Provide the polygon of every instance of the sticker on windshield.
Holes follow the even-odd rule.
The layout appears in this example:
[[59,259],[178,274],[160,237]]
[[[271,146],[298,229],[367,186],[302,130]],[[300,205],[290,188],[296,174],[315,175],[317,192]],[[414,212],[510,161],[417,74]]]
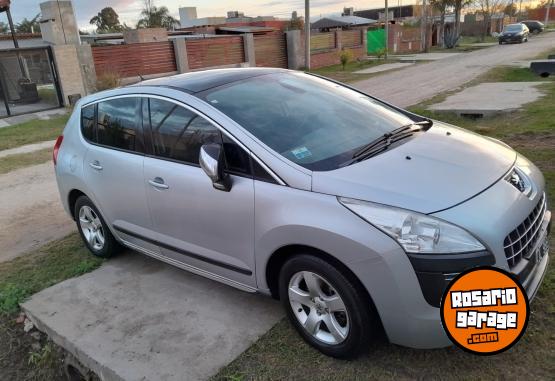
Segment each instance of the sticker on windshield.
[[307,148],[303,146],[304,147],[297,148],[291,151],[292,154],[298,159],[302,159],[308,157],[310,157],[312,154]]

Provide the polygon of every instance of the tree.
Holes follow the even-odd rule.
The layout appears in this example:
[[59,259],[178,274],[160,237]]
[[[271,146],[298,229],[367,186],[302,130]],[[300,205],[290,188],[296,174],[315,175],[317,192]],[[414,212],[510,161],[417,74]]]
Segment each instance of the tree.
[[169,30],[173,28],[180,23],[169,14],[168,8],[164,6],[158,7],[155,6],[153,0],[144,0],[144,6],[141,12],[141,18],[137,24],[137,28],[165,28]]
[[515,17],[518,11],[517,7],[514,2],[510,2],[504,9],[504,13],[509,16],[511,17]]
[[440,12],[440,27],[439,31],[440,33],[439,40],[443,47],[445,47],[445,20],[446,13],[448,7],[452,6],[453,0],[430,0],[430,5],[435,9]]
[[505,0],[475,0],[475,7],[479,8],[484,18],[484,26],[480,37],[482,41],[484,40],[486,35],[488,35],[491,31],[491,25],[492,15],[497,12],[501,11],[505,6]]
[[298,18],[292,19],[287,23],[286,29],[289,30],[304,30],[304,22],[303,18],[302,18],[296,17]]
[[0,22],[0,33],[8,33],[9,31],[9,27],[6,23],[2,22]]
[[105,7],[95,16],[90,19],[90,24],[97,26],[97,33],[102,33],[119,32],[127,28],[125,24],[121,25],[119,21],[119,16],[112,7]]
[[29,20],[25,18],[19,23],[15,26],[17,33],[36,33],[40,32],[40,28],[38,20],[40,17],[40,13],[33,18],[34,19]]
[[445,32],[444,35],[445,46],[448,48],[454,48],[457,44],[460,37],[461,31],[460,33],[461,15],[462,9],[466,6],[472,3],[472,0],[453,0],[452,5],[454,7],[454,11],[455,19],[454,26]]

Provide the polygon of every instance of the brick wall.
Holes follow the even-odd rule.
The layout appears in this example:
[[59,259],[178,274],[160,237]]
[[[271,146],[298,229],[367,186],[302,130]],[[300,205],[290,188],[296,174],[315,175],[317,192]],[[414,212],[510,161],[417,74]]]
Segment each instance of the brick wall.
[[[545,20],[546,12],[546,8],[538,8],[536,9],[532,9],[528,10],[528,19],[541,21],[543,23]],[[551,22],[555,21],[555,7],[550,7],[549,15],[549,19]]]
[[[340,54],[339,50],[333,50],[335,51],[320,53],[311,53],[311,68],[314,69],[327,66],[335,65],[340,63],[339,54]],[[359,47],[357,48],[347,48],[344,50],[350,50],[353,54],[353,58],[356,59],[366,55],[365,49]]]
[[[351,50],[354,59],[362,57],[366,55],[366,47],[363,45],[365,40],[363,34],[367,32],[362,29],[355,30],[341,31],[311,34],[311,68],[316,69],[322,67],[339,64],[340,60],[339,56],[342,49]],[[302,38],[304,42],[304,36]]]
[[[421,51],[421,29],[418,27],[405,27],[398,24],[391,24],[389,27],[388,51],[391,53],[412,53]],[[429,46],[431,46],[431,29],[428,34],[429,38]]]

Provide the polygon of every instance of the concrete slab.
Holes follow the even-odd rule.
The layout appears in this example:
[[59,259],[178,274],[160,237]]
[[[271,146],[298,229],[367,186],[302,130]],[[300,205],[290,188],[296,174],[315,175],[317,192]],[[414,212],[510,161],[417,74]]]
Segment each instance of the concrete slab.
[[502,82],[500,83],[483,83],[466,89],[456,94],[450,96],[442,102],[428,107],[429,110],[447,112],[454,112],[460,115],[469,115],[486,116],[515,110],[521,108],[524,104],[532,102],[541,97],[544,93],[537,87],[544,82]]
[[21,306],[40,330],[45,332],[57,343],[76,356],[79,361],[99,375],[102,380],[200,380],[207,379],[249,347],[255,340],[273,326],[283,315],[280,304],[268,297],[247,293],[184,271],[133,252],[126,252],[108,262],[93,272],[61,283],[40,292]]
[[482,42],[480,43],[475,43],[465,44],[461,44],[461,46],[468,47],[489,47],[498,45],[498,42]]
[[25,114],[7,117],[0,119],[0,128],[23,123],[29,121],[36,119],[46,120],[69,113],[69,109],[63,108],[56,108],[56,109],[34,112],[31,110],[19,110],[16,112],[26,112]]
[[516,60],[518,61],[513,61],[509,62],[502,66],[508,66],[520,68],[529,68],[532,61],[530,60]]
[[413,61],[434,61],[446,59],[454,57],[464,53],[420,53],[422,54],[405,55],[391,56],[392,59],[398,58],[400,62]]
[[55,142],[55,140],[51,141],[46,141],[38,143],[30,144],[10,149],[4,150],[0,150],[0,158],[12,155],[28,153],[38,151],[44,149],[49,148],[53,149]]
[[400,69],[409,66],[414,65],[414,63],[392,63],[388,64],[384,64],[360,70],[354,72],[354,74],[369,74],[382,72],[396,69]]

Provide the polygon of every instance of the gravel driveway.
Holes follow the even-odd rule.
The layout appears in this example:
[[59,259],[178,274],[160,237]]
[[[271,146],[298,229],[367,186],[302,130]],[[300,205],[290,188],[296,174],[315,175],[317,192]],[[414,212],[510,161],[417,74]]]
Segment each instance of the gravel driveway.
[[547,50],[555,47],[555,33],[551,32],[531,38],[528,43],[508,45],[500,45],[454,56],[425,64],[415,65],[405,69],[373,77],[363,81],[355,82],[351,85],[357,88],[400,107],[406,107],[419,103],[440,93],[454,89],[474,79],[494,67],[520,60],[530,59]]
[[42,164],[19,169],[0,176],[0,248],[0,262],[9,260],[34,248],[39,247],[48,242],[65,236],[75,229],[75,224],[64,211],[60,201],[55,178],[53,164],[50,162]]
[[[11,259],[33,248],[63,237],[75,229],[74,223],[64,212],[59,200],[52,164],[49,162],[0,175],[0,223],[0,262]],[[496,46],[425,64],[417,65],[398,71],[377,76],[364,81],[356,82],[354,86],[399,106],[404,107],[418,103],[439,93],[453,89],[473,79],[493,67],[513,61],[529,59],[550,48],[555,47],[555,33],[547,33],[532,39],[524,44]]]

